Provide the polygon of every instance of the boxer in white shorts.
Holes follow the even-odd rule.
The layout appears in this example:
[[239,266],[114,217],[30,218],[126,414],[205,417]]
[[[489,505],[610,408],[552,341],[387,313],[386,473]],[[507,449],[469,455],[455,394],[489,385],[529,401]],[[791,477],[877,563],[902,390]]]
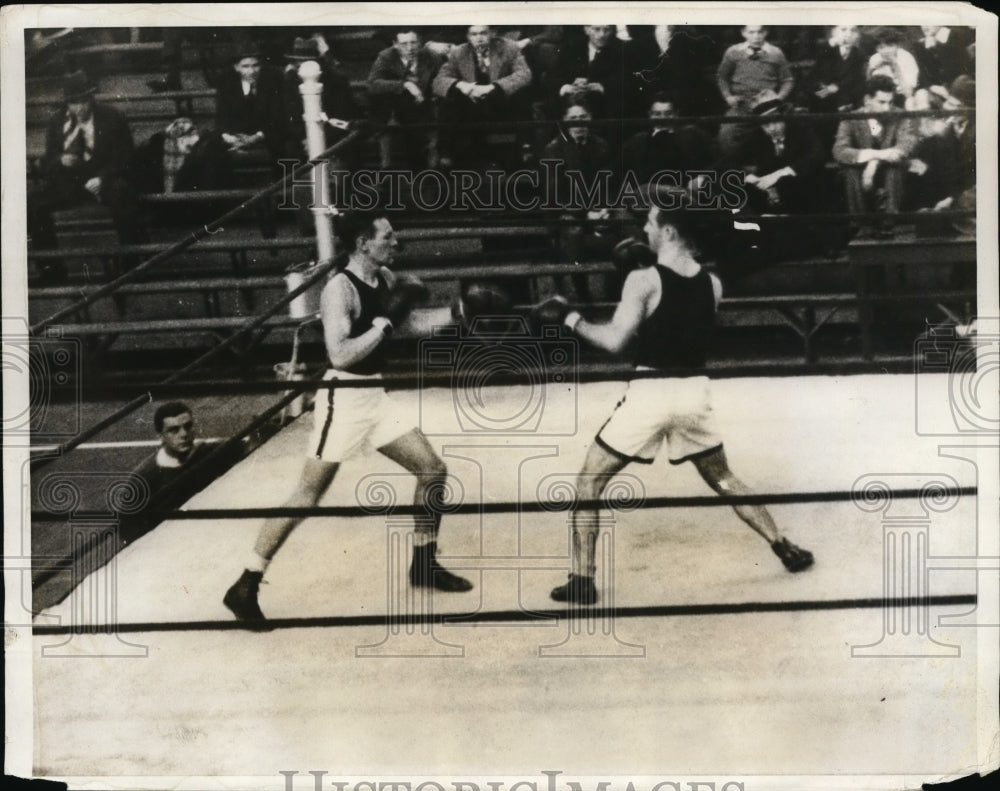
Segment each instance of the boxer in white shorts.
[[[677,465],[721,450],[722,444],[715,427],[707,377],[669,379],[638,379],[631,382],[627,392],[595,437],[595,442],[610,453],[640,463],[651,464],[665,442],[667,449],[667,457],[671,464]],[[654,370],[639,365],[636,370]]]
[[[598,500],[611,478],[632,462],[651,463],[665,443],[670,463],[692,462],[706,482],[719,494],[742,495],[753,492],[731,472],[713,421],[707,378],[703,375],[722,284],[692,257],[695,216],[685,209],[663,210],[652,204],[644,230],[650,245],[627,239],[614,252],[620,264],[631,270],[624,281],[621,299],[611,320],[605,323],[586,321],[558,296],[535,308],[535,324],[562,323],[584,340],[611,353],[621,352],[634,338],[637,370],[665,370],[665,378],[635,379],[592,443],[577,481],[579,500]],[[568,581],[551,592],[554,600],[579,604],[595,604],[599,596],[595,584],[598,510],[578,509],[573,512],[572,568]],[[813,564],[813,556],[784,538],[764,506],[735,506],[738,516],[767,541],[789,571],[801,571]]]
[[[368,448],[379,449],[418,429],[418,416],[383,390],[375,387],[342,388],[318,389],[314,410],[314,423],[308,446],[307,456],[327,463],[338,463],[346,460]],[[347,381],[368,378],[345,371],[329,370],[323,379]]]
[[[446,467],[417,426],[416,415],[408,415],[381,387],[322,388],[317,392],[314,422],[303,471],[295,491],[285,503],[290,507],[314,507],[333,481],[341,462],[359,452],[367,443],[417,476],[414,500],[427,514],[415,517],[415,548],[409,575],[411,585],[450,592],[469,591],[473,584],[443,568],[436,559],[437,539],[441,515],[436,505],[447,474]],[[331,367],[324,379],[380,378],[385,365],[386,339],[427,291],[416,281],[396,278],[389,268],[398,246],[390,221],[380,212],[357,212],[338,216],[338,235],[348,255],[347,265],[330,276],[321,296],[321,312],[326,348]],[[228,589],[223,601],[238,619],[260,625],[266,620],[258,604],[259,585],[270,562],[301,517],[277,517],[264,521],[241,578]]]

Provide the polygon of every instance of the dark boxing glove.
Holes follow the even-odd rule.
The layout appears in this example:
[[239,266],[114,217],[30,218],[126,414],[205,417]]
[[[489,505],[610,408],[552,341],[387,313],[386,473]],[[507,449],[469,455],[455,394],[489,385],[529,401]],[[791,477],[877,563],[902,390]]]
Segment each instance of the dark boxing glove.
[[400,277],[384,299],[381,313],[396,327],[403,323],[409,315],[413,308],[427,301],[429,294],[427,287],[416,278],[408,277]]
[[469,285],[453,304],[453,318],[462,324],[465,329],[470,329],[478,318],[501,317],[511,313],[512,302],[506,291],[495,284],[476,282]]
[[572,310],[564,297],[556,295],[532,307],[529,314],[530,324],[535,335],[541,335],[542,329],[548,326],[561,326],[567,323],[567,317],[574,315],[578,321],[579,314]]
[[656,263],[656,255],[648,245],[634,238],[630,237],[620,241],[612,250],[612,260],[623,281],[632,270],[651,266]]

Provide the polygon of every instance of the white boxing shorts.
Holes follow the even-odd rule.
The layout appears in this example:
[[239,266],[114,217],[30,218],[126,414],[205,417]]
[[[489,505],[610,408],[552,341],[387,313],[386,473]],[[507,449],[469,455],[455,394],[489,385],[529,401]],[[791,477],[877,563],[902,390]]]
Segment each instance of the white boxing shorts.
[[[317,391],[314,410],[314,424],[307,451],[309,457],[328,462],[341,462],[357,454],[366,444],[375,449],[382,447],[403,436],[418,427],[417,414],[412,414],[379,386],[323,389]],[[323,380],[337,379],[342,380],[375,379],[381,376],[364,376],[336,370],[328,370]]]
[[710,397],[709,378],[702,376],[688,378],[637,379],[630,382],[627,390],[610,417],[598,432],[594,441],[608,452],[625,460],[649,464],[654,460],[663,442],[667,445],[669,462],[679,464],[723,447],[716,429]]

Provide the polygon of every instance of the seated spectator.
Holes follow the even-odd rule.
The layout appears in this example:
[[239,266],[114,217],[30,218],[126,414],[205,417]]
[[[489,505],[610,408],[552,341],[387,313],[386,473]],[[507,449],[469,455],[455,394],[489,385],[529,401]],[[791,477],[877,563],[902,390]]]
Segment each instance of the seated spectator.
[[959,39],[949,27],[933,26],[921,26],[923,37],[914,48],[914,54],[919,70],[919,87],[935,93],[943,99],[947,98],[948,88],[957,77],[972,70],[965,49]]
[[704,36],[692,36],[684,27],[671,25],[638,27],[632,36],[638,95],[640,105],[647,106],[652,95],[664,93],[671,96],[676,113],[682,116],[705,116],[721,113],[725,106],[721,101],[715,86],[716,63],[711,40]]
[[[587,260],[608,255],[617,239],[609,235],[610,228],[606,222],[611,216],[607,206],[582,204],[585,193],[598,183],[601,172],[609,175],[606,184],[610,187],[610,161],[608,144],[589,127],[573,122],[590,122],[594,116],[585,101],[577,94],[566,100],[566,107],[562,117],[565,127],[544,149],[543,159],[558,162],[558,168],[547,169],[546,173],[557,177],[557,182],[545,184],[549,194],[566,207],[560,213],[559,222],[553,231],[558,260],[564,262]],[[590,302],[592,295],[587,275],[572,275],[572,283],[577,299]],[[599,204],[603,198],[611,198],[598,190],[595,200]]]
[[[949,135],[953,135],[957,141],[958,154],[956,188],[955,198],[950,208],[957,211],[975,211],[977,207],[976,200],[976,125],[974,117],[963,114],[949,117]],[[967,75],[961,75],[949,87],[949,96],[945,101],[944,109],[976,108],[976,81]],[[976,220],[974,216],[954,220],[952,224],[959,231],[970,234],[975,234]]]
[[216,128],[232,152],[240,158],[274,163],[283,152],[284,146],[283,121],[285,117],[281,80],[273,71],[262,64],[256,44],[242,41],[237,50],[232,70],[221,74],[217,85],[216,111]]
[[749,135],[731,160],[734,166],[744,171],[749,208],[760,213],[809,213],[816,208],[825,157],[817,137],[808,124],[788,122],[781,120],[769,120],[769,116],[787,113],[792,109],[772,92],[764,92],[750,111],[761,118],[761,123]]
[[[829,41],[818,49],[813,67],[808,77],[806,105],[812,112],[842,112],[857,108],[862,103],[866,76],[866,60],[858,47],[859,32],[857,26],[834,26],[829,28]],[[832,144],[838,121],[818,121],[816,129],[820,135],[824,146],[828,148]]]
[[433,97],[433,81],[440,67],[440,58],[422,44],[420,32],[414,28],[400,28],[394,34],[394,43],[379,53],[368,76],[368,84],[372,119],[379,123],[401,126],[399,135],[388,131],[379,137],[381,168],[389,168],[393,162],[392,149],[394,141],[402,142],[404,151],[403,160],[412,169],[437,167],[439,155],[438,146],[439,135],[437,129],[407,130],[409,124],[428,124],[437,121]]
[[174,120],[161,132],[157,132],[135,150],[127,169],[127,178],[138,191],[145,194],[230,189],[234,183],[232,161],[227,147],[218,132],[198,130],[190,119],[182,117]]
[[[27,196],[27,229],[32,249],[56,249],[57,243],[53,212],[99,202],[109,209],[120,240],[124,244],[145,242],[148,238],[140,220],[137,196],[123,175],[133,148],[132,136],[126,119],[113,108],[94,102],[95,87],[81,70],[65,77],[62,86],[64,104],[54,115],[47,125],[45,153],[42,161],[40,182],[30,187]],[[39,268],[38,285],[51,285],[66,281],[64,262],[51,259]]]
[[33,600],[34,610],[39,611],[65,600],[83,577],[101,567],[124,548],[152,531],[162,519],[162,514],[181,505],[249,452],[258,438],[237,443],[208,459],[215,449],[210,444],[198,442],[192,410],[180,401],[161,404],[154,413],[153,424],[161,443],[156,452],[133,469],[131,476],[141,479],[144,485],[131,487],[136,491],[135,508],[126,513],[119,513],[117,534],[114,541],[72,547],[61,568],[35,585]]
[[[950,209],[961,192],[960,179],[961,144],[952,123],[954,119],[946,117],[927,117],[919,119],[919,141],[916,145],[909,160],[905,182],[905,192],[904,209],[940,211]],[[929,109],[940,110],[945,108],[945,100],[933,92],[929,97]]]
[[[570,98],[584,100],[597,118],[625,118],[631,115],[630,109],[633,105],[629,93],[631,87],[626,80],[628,69],[624,43],[616,37],[616,25],[593,25],[584,27],[585,39],[571,38],[563,45],[551,83],[556,90],[549,100],[559,107]],[[612,147],[616,147],[616,141],[621,139],[620,130],[603,126],[602,133],[609,137]]]
[[154,413],[154,429],[161,442],[160,446],[155,453],[144,461],[133,473],[144,480],[148,486],[151,496],[174,482],[186,468],[190,468],[209,453],[210,446],[196,442],[196,432],[192,410],[184,403],[175,401],[162,404]]
[[[742,28],[744,43],[730,46],[724,54],[717,71],[717,86],[729,108],[727,115],[746,115],[759,94],[766,90],[773,91],[780,100],[788,99],[794,85],[792,72],[782,50],[766,42],[767,27],[748,25]],[[742,141],[753,127],[740,123],[730,123],[721,125],[719,133],[719,142],[723,155],[729,155],[737,151]]]
[[[867,81],[862,112],[877,115],[840,121],[833,149],[833,157],[842,167],[849,213],[856,214],[878,210],[888,214],[898,214],[902,200],[903,178],[909,156],[917,142],[909,120],[896,117],[894,111],[895,84],[888,76],[874,76]],[[892,235],[891,220],[886,220],[876,230],[876,235]]]
[[705,132],[695,125],[679,125],[661,122],[678,116],[674,104],[667,94],[661,93],[652,97],[647,116],[654,122],[650,128],[636,133],[627,140],[622,150],[622,162],[626,172],[632,171],[640,184],[647,183],[654,173],[662,171],[676,171],[680,173],[706,169],[712,161],[712,141]]
[[[190,192],[231,189],[235,181],[231,154],[219,134],[213,131],[199,131],[189,118],[177,118],[168,125],[164,131],[155,133],[134,151],[126,172],[126,178],[137,192],[145,194]],[[230,202],[199,202],[160,205],[156,207],[156,223],[191,227],[202,225],[232,207]]]
[[153,427],[161,442],[157,451],[134,469],[132,474],[145,481],[149,492],[148,508],[131,515],[122,525],[122,543],[129,543],[147,533],[158,524],[162,512],[179,506],[251,451],[260,440],[255,434],[212,456],[216,448],[212,445],[198,441],[196,424],[193,412],[187,404],[177,401],[160,404],[154,413]]
[[884,26],[873,33],[876,44],[876,50],[869,60],[866,72],[866,79],[879,75],[885,76],[891,79],[895,87],[894,102],[902,106],[911,107],[919,82],[919,68],[914,56],[901,47],[902,35],[898,30]]
[[[450,126],[465,123],[488,123],[527,117],[524,93],[533,78],[523,55],[515,43],[494,36],[489,25],[468,26],[466,43],[451,49],[433,82],[434,94],[442,100],[440,110],[441,120]],[[486,134],[481,130],[449,129],[441,143],[447,153],[442,156],[442,165],[473,165],[484,158],[493,160],[498,156],[485,143]]]

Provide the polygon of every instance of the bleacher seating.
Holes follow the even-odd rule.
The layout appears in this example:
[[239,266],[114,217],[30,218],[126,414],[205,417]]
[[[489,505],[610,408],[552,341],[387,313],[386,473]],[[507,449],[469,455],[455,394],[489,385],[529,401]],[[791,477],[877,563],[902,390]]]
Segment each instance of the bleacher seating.
[[[177,335],[232,332],[252,312],[262,310],[286,293],[284,269],[314,255],[315,239],[297,235],[292,211],[283,216],[264,211],[249,228],[226,228],[226,234],[199,242],[184,254],[121,289],[112,314],[86,310],[63,330],[83,336],[115,336],[172,333]],[[975,261],[975,241],[965,238],[929,243],[902,233],[893,241],[858,240],[838,256],[795,261],[739,283],[723,303],[722,328],[747,326],[786,327],[801,343],[803,360],[816,360],[815,336],[826,326],[847,324],[861,333],[859,352],[868,359],[875,353],[872,340],[873,305],[888,295],[874,287],[867,273],[878,264],[910,266],[915,248],[921,248],[919,263],[926,269],[960,267]],[[490,218],[471,218],[456,226],[454,218],[418,214],[396,224],[404,247],[397,267],[447,289],[456,281],[482,277],[484,264],[505,279],[531,283],[531,295],[543,294],[548,279],[568,274],[613,274],[610,262],[554,263],[547,244],[551,229],[539,221],[496,226]],[[185,54],[185,90],[154,93],[145,89],[146,78],[155,76],[163,46],[158,42],[94,44],[73,49],[74,63],[95,65],[94,74],[105,74],[97,100],[114,105],[127,114],[137,143],[181,114],[207,125],[214,116],[215,90],[202,84],[191,68],[190,52]],[[40,318],[81,296],[81,284],[104,281],[121,273],[123,260],[130,256],[148,257],[164,248],[163,242],[130,246],[87,242],[87,237],[110,234],[107,211],[96,206],[56,214],[59,235],[84,240],[56,251],[30,252],[29,262],[58,257],[68,262],[71,285],[30,289],[32,318]],[[351,89],[360,105],[367,104],[366,70],[383,44],[369,29],[345,29],[328,40],[351,78]],[[219,192],[144,196],[143,201],[153,212],[158,205],[224,200],[236,205],[274,177],[265,167],[244,172],[246,188]],[[43,154],[45,121],[59,103],[49,92],[29,90],[27,136],[29,161]],[[975,299],[967,284],[940,291],[941,301]],[[171,299],[186,300],[193,295],[197,300],[184,306],[198,315],[171,318]],[[267,326],[284,331],[295,324],[294,320],[280,316]],[[377,161],[377,147],[373,139],[364,153],[366,163]],[[809,68],[808,59],[792,64],[797,76]],[[924,304],[928,299],[916,292],[900,297]],[[44,78],[29,77],[29,85],[52,84]]]

